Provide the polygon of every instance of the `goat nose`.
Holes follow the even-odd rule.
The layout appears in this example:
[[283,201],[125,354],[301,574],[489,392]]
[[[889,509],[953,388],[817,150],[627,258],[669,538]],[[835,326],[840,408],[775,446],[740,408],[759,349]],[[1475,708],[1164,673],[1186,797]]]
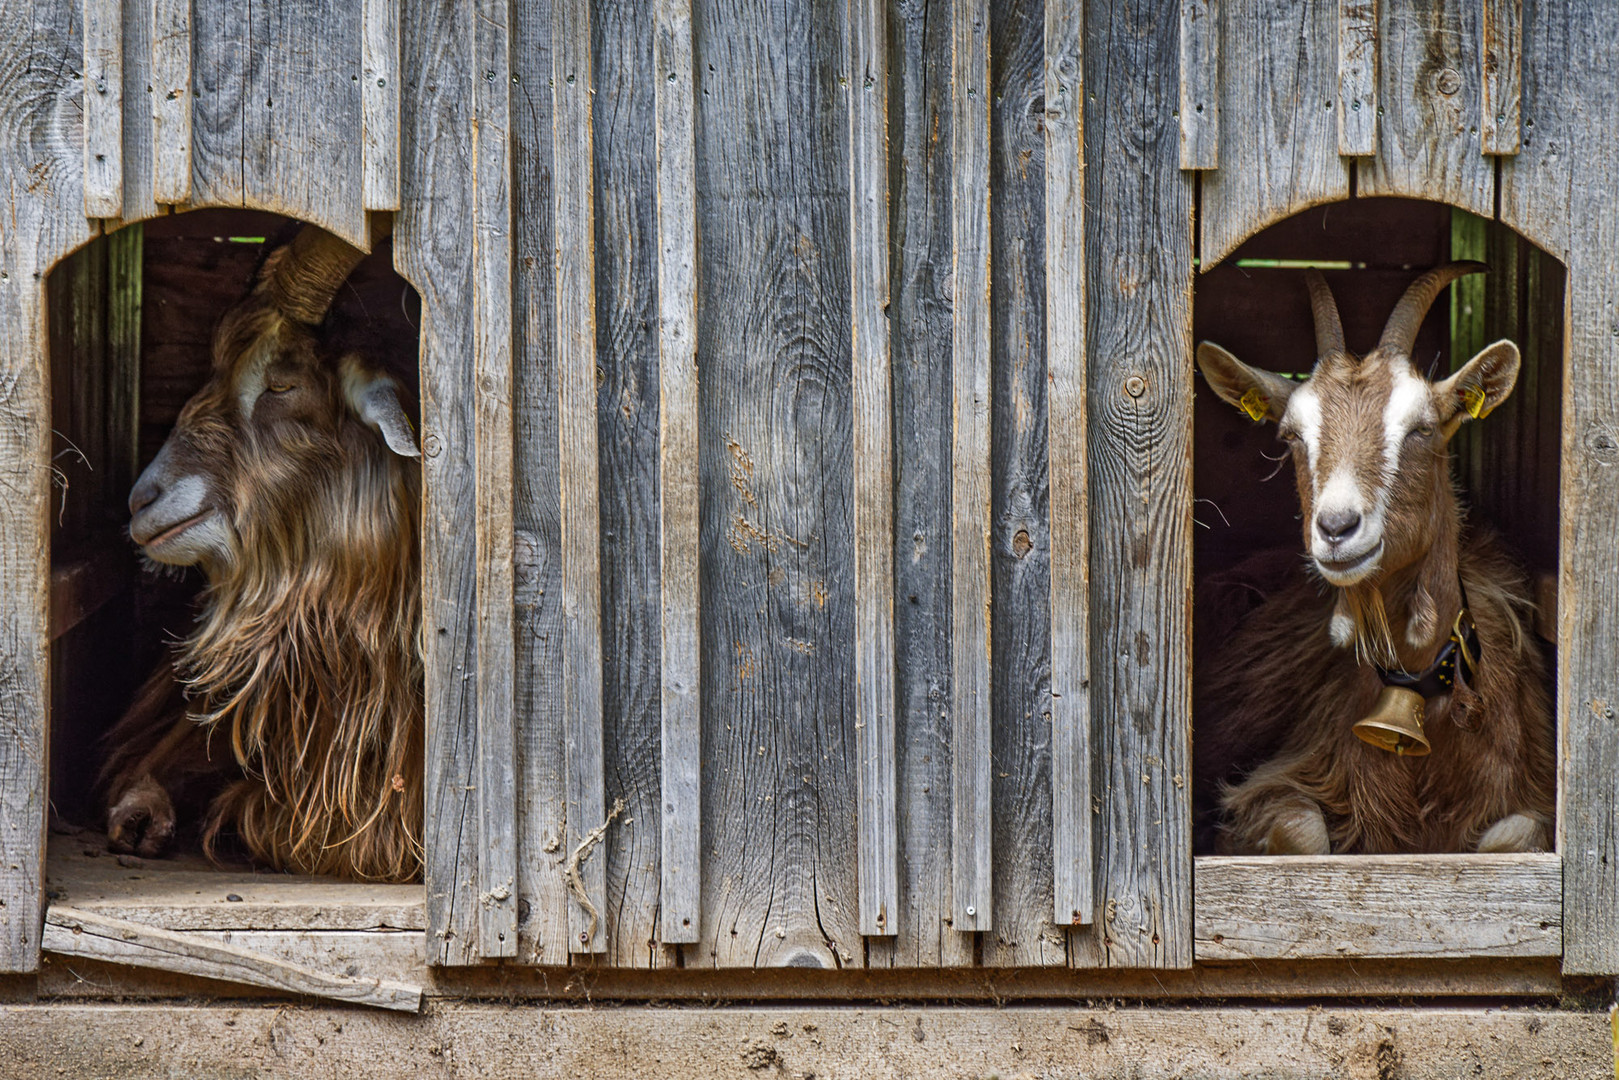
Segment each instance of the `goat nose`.
[[1332,542],[1340,542],[1353,534],[1360,526],[1362,518],[1359,512],[1352,510],[1341,510],[1319,513],[1315,524],[1323,537]]
[[138,481],[130,493],[128,504],[129,510],[132,516],[138,514],[158,499],[162,493],[162,485],[152,475],[143,475]]

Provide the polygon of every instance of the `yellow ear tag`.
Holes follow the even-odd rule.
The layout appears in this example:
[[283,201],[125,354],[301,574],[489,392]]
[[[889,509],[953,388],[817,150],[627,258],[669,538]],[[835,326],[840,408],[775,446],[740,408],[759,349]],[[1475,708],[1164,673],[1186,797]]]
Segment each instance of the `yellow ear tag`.
[[1469,414],[1475,419],[1481,419],[1488,413],[1485,408],[1486,394],[1482,388],[1475,386],[1468,386],[1462,392],[1464,404]]
[[1253,421],[1258,422],[1264,419],[1268,410],[1268,399],[1256,388],[1251,388],[1239,399],[1239,407],[1245,411]]

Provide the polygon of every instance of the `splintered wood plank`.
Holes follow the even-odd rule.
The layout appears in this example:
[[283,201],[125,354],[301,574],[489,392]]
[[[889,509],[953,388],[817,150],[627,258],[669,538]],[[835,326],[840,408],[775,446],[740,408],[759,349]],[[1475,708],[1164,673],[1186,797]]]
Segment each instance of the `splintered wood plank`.
[[1563,856],[1563,970],[1569,974],[1619,974],[1619,819],[1613,814],[1613,776],[1619,772],[1619,742],[1613,738],[1619,690],[1612,643],[1619,638],[1619,577],[1612,570],[1619,517],[1619,337],[1613,333],[1619,288],[1619,99],[1612,92],[1612,72],[1619,69],[1619,9],[1571,6],[1533,0],[1523,8],[1524,55],[1559,59],[1524,66],[1524,136],[1519,155],[1502,159],[1501,219],[1567,264],[1566,335],[1563,358],[1557,673],[1560,850]]
[[273,988],[291,993],[414,1013],[421,1008],[422,988],[379,978],[370,979],[330,973],[201,937],[151,927],[69,907],[54,905],[47,912],[43,948],[54,953],[180,973],[192,976]]
[[1484,154],[1511,155],[1520,152],[1521,134],[1522,0],[1484,0],[1482,22],[1480,129],[1482,150]]
[[895,553],[896,767],[902,908],[893,937],[867,939],[867,963],[876,968],[971,965],[974,961],[975,936],[951,928],[951,757],[949,753],[950,605],[950,370],[941,360],[950,352],[951,146],[944,123],[950,108],[952,26],[921,5],[900,5],[891,12],[891,106],[888,113],[891,154],[904,165],[893,173],[892,299],[890,309],[891,380],[894,404],[896,549]]
[[666,943],[695,943],[701,940],[702,855],[701,846],[701,625],[698,553],[700,501],[696,335],[696,198],[691,0],[660,0],[655,11],[653,78],[656,104],[657,266],[658,339],[661,638],[661,892],[659,936]]
[[151,77],[152,200],[159,204],[182,204],[192,201],[192,0],[152,0],[150,49]]
[[1094,820],[1091,802],[1091,718],[1089,694],[1089,519],[1085,339],[1086,325],[1083,128],[1083,5],[1073,0],[1045,0],[1045,221],[1046,345],[1048,384],[1047,417],[1050,495],[1051,740],[1053,816],[1054,922],[1061,926],[1094,922]]
[[471,12],[474,64],[486,77],[473,79],[473,344],[476,517],[475,524],[477,617],[478,897],[478,951],[487,958],[517,955],[517,865],[514,599],[512,241],[509,30],[507,0],[479,0]]
[[419,73],[416,92],[405,97],[402,115],[402,185],[418,195],[401,208],[394,232],[395,257],[401,272],[421,295],[420,371],[424,496],[422,522],[423,657],[426,683],[426,830],[424,838],[428,963],[439,966],[478,961],[478,786],[476,682],[477,551],[468,523],[476,520],[474,386],[475,330],[472,311],[474,178],[461,141],[472,126],[472,83],[465,76],[473,64],[471,21],[458,9],[431,10],[409,5],[402,21],[406,68]]
[[364,194],[364,132],[361,83],[363,22],[358,2],[336,8],[324,3],[266,3],[249,0],[216,0],[194,3],[192,19],[194,69],[192,206],[244,206],[276,212],[319,225],[360,248],[368,247]]
[[859,932],[869,936],[894,935],[899,909],[895,744],[892,405],[888,313],[890,276],[887,125],[888,85],[886,6],[881,0],[852,0],[849,6],[850,242],[853,393],[853,449],[857,713],[859,798]]
[[850,968],[865,961],[858,921],[858,735],[856,724],[851,365],[849,138],[849,45],[842,5],[799,0],[699,0],[694,5],[697,208],[702,255],[698,319],[703,701],[703,941],[685,949],[685,966]]
[[[1219,168],[1220,112],[1220,48],[1222,0],[1180,0],[1180,168],[1190,170],[1210,170]],[[1048,10],[1048,29],[1063,29],[1060,24],[1053,28]]]
[[1196,860],[1195,948],[1198,961],[1381,957],[1398,958],[1541,957],[1562,955],[1562,862],[1556,854],[1507,855],[1244,858],[1201,858]]
[[1092,634],[1091,691],[1100,812],[1097,898],[1103,963],[1124,967],[1187,967],[1192,961],[1190,822],[1190,365],[1191,179],[1178,170],[1178,134],[1173,123],[1175,24],[1156,18],[1157,4],[1135,0],[1115,8],[1108,23],[1092,24],[1083,52],[1088,86],[1110,88],[1086,109],[1086,244],[1109,257],[1088,260],[1087,327],[1090,423]]
[[556,365],[561,496],[561,578],[563,614],[563,710],[567,792],[567,854],[578,866],[584,892],[570,908],[569,951],[595,954],[606,950],[605,850],[595,850],[607,825],[603,749],[600,523],[596,388],[596,337],[592,122],[593,80],[589,0],[558,0],[553,9],[553,129]]
[[1045,239],[1046,213],[1045,53],[1043,4],[992,5],[989,53],[997,58],[992,69],[989,186],[993,196],[990,298],[990,597],[993,601],[990,756],[985,761],[992,793],[994,931],[979,936],[980,964],[995,967],[1061,965],[1068,961],[1067,930],[1052,923],[1054,870],[1052,761],[1050,514],[1048,492]]
[[951,0],[952,87],[950,104],[952,159],[952,458],[951,481],[952,800],[953,927],[962,932],[989,930],[993,927],[991,711],[990,638],[990,392],[989,67],[988,62],[989,14],[986,0]]
[[86,0],[83,24],[84,90],[83,94],[84,216],[92,218],[119,218],[123,211],[123,51],[122,0]]
[[[673,507],[660,493],[660,426],[667,403],[660,370],[660,336],[675,331],[668,319],[680,307],[679,290],[694,285],[695,226],[688,224],[684,270],[673,269],[671,306],[663,307],[659,275],[670,233],[660,236],[660,212],[679,217],[681,199],[692,222],[691,67],[689,47],[674,84],[655,65],[657,11],[644,0],[596,0],[591,9],[595,51],[594,144],[599,387],[598,414],[601,481],[604,755],[608,806],[622,799],[625,808],[611,830],[611,842],[593,857],[606,859],[607,964],[637,968],[673,966],[677,950],[661,947],[660,922],[695,941],[700,805],[698,743],[671,748],[663,739],[662,585],[660,511],[689,518],[687,601],[696,602],[697,491],[695,427],[690,428],[690,486]],[[670,910],[663,839],[668,790],[662,781],[669,766],[684,771],[688,789],[681,806],[682,878],[691,877],[692,908],[680,916]],[[677,151],[659,131],[659,94],[685,94],[687,183],[677,192],[660,193],[659,164]],[[695,393],[694,326],[688,305],[682,337],[691,392]],[[688,666],[691,711],[687,736],[698,732],[696,667]],[[695,651],[697,607],[688,616]],[[694,398],[685,415],[695,416]]]
[[0,758],[0,973],[37,970],[42,923],[48,746],[48,649],[51,419],[44,299],[44,276],[61,257],[90,239],[93,224],[85,219],[78,112],[62,106],[77,94],[83,40],[75,6],[67,0],[0,1],[0,163],[9,177],[29,177],[30,191],[15,193],[0,238],[0,339],[8,343],[0,356],[0,582]]
[[516,612],[518,747],[519,896],[529,915],[519,921],[519,959],[525,963],[568,965],[569,888],[563,874],[566,806],[562,674],[561,512],[557,422],[554,204],[552,186],[553,89],[552,18],[549,6],[518,4],[510,10],[511,29],[514,270],[514,589]]
[[363,202],[366,210],[398,210],[400,203],[399,170],[400,69],[399,8],[396,0],[362,0],[362,50]]
[[1447,202],[1486,217],[1494,214],[1494,162],[1482,154],[1479,131],[1481,85],[1474,73],[1480,71],[1480,4],[1457,4],[1449,0],[1412,0],[1400,3],[1386,2],[1378,5],[1379,47],[1377,69],[1379,132],[1375,157],[1356,161],[1361,196],[1398,195]]
[[1377,0],[1338,0],[1337,38],[1338,90],[1337,97],[1338,153],[1343,156],[1371,156],[1377,152]]
[[1202,270],[1209,270],[1254,233],[1312,205],[1348,198],[1350,178],[1340,155],[1337,118],[1343,114],[1334,42],[1340,35],[1339,11],[1329,4],[1297,4],[1287,0],[1264,0],[1260,3],[1237,5],[1226,12],[1224,65],[1231,75],[1221,82],[1222,108],[1231,134],[1225,141],[1222,168],[1203,177],[1200,218]]

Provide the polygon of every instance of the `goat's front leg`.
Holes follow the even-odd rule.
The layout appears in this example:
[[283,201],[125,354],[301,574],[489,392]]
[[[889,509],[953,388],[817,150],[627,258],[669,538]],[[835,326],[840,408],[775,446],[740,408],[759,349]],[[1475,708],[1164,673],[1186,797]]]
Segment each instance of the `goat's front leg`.
[[1509,853],[1542,852],[1551,850],[1550,823],[1543,815],[1531,812],[1519,812],[1505,816],[1487,828],[1477,843],[1477,851],[1481,853]]
[[1322,807],[1293,781],[1288,759],[1277,759],[1260,766],[1242,783],[1227,790],[1220,800],[1224,819],[1221,847],[1223,853],[1239,855],[1321,855],[1330,853],[1330,836]]
[[[203,740],[196,724],[182,713],[153,748],[114,777],[109,791],[107,829],[109,845],[113,851],[152,857],[160,855],[174,838],[177,816],[168,788],[163,781],[174,768],[198,750],[193,744]],[[207,758],[205,745],[201,754]]]

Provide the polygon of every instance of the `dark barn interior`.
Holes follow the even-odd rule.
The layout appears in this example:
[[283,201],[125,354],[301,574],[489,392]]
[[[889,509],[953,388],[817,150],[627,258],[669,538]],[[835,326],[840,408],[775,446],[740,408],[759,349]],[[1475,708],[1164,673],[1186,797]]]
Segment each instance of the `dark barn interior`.
[[[52,820],[54,828],[102,827],[96,782],[104,751],[100,740],[128,704],[136,688],[191,626],[193,600],[203,581],[200,572],[145,564],[128,536],[127,496],[134,480],[158,452],[184,405],[210,376],[212,334],[223,312],[247,293],[265,256],[296,233],[301,224],[279,215],[254,211],[206,210],[158,218],[96,239],[59,265],[48,281],[54,465],[57,490],[52,523],[51,635],[52,731],[50,758]],[[328,322],[330,346],[375,354],[407,387],[417,386],[418,295],[392,268],[392,244],[386,240],[355,270],[337,299]]]

